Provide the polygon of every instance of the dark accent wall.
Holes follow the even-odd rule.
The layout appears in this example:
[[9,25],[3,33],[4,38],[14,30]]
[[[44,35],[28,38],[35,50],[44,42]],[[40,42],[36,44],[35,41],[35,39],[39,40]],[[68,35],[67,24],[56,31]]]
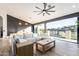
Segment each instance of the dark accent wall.
[[[10,33],[16,33],[16,32],[25,28],[26,28],[32,24],[29,23],[24,21],[14,17],[9,15],[7,15],[7,35],[10,35]],[[20,21],[22,25],[19,25]],[[26,22],[28,25],[25,25]]]

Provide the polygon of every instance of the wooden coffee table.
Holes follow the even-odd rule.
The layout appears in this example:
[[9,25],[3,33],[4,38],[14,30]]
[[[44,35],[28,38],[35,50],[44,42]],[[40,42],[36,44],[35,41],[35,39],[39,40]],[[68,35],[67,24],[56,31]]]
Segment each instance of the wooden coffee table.
[[40,52],[44,53],[54,47],[55,47],[55,40],[47,39],[42,39],[44,40],[37,41],[36,44],[36,50],[40,51]]

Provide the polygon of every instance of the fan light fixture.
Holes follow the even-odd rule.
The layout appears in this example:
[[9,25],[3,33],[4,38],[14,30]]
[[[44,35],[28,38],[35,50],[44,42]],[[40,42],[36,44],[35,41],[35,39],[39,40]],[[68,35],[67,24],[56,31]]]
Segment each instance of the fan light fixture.
[[25,25],[28,25],[26,22]]
[[22,25],[22,23],[20,22],[17,24]]
[[43,9],[40,8],[36,6],[35,8],[39,10],[40,11],[33,11],[35,12],[39,12],[37,15],[43,14],[43,16],[46,14],[51,15],[50,12],[55,12],[55,10],[50,10],[56,7],[54,6],[56,5],[50,6],[52,5],[47,5],[47,3],[43,3],[43,7],[44,5]]

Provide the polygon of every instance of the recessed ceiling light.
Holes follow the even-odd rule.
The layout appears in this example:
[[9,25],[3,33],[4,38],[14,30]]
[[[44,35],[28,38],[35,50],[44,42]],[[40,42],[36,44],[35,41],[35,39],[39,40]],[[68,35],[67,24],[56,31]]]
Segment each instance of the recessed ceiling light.
[[22,25],[21,21],[20,23],[19,21],[19,25]]
[[77,7],[75,6],[77,5],[72,5],[73,8]]
[[28,25],[26,22],[25,25]]

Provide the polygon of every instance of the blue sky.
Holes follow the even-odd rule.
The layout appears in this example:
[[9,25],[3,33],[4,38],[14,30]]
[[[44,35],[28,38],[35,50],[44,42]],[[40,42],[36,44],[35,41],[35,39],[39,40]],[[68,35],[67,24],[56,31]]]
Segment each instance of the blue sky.
[[73,17],[75,18],[71,18],[58,21],[48,23],[47,26],[47,28],[51,29],[52,28],[56,28],[60,27],[60,28],[64,26],[68,26],[76,24],[77,18],[78,17]]

